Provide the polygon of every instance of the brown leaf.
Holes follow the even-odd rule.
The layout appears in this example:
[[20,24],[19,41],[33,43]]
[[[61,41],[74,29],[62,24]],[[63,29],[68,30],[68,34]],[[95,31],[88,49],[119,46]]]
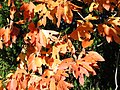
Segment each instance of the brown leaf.
[[18,28],[14,26],[11,32],[12,40],[13,43],[16,43],[16,40],[18,35],[20,31],[19,28]]
[[13,4],[10,8],[10,17],[13,21],[14,18],[14,15],[16,11],[16,8]]

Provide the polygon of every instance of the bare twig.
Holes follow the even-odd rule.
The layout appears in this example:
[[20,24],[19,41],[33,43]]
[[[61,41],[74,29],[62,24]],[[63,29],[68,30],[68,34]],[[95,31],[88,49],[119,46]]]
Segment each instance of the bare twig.
[[117,57],[116,65],[115,78],[115,83],[116,87],[115,90],[117,90],[118,89],[117,78],[118,66],[119,61],[120,49],[119,50]]
[[80,14],[82,13],[77,12],[80,17],[84,20],[86,19]]

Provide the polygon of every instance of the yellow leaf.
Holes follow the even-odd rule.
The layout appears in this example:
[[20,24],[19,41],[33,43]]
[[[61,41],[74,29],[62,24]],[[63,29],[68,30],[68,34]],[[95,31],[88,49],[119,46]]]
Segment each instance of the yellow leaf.
[[34,61],[35,61],[36,68],[37,67],[41,67],[42,63],[44,66],[46,64],[45,60],[40,57],[36,57]]
[[89,8],[89,12],[91,12],[99,6],[100,5],[94,2],[92,2]]
[[96,16],[92,16],[92,14],[90,14],[84,18],[86,21],[93,20],[97,20],[99,18]]
[[59,49],[57,47],[53,46],[52,51],[52,58],[54,59],[58,59],[58,61],[60,57],[59,56]]

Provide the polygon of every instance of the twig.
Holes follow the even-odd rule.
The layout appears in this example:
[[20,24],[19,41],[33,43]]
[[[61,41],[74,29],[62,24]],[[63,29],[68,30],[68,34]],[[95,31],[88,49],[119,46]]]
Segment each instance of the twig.
[[77,12],[80,17],[85,21],[85,18],[80,14],[82,13]]
[[117,78],[118,67],[119,57],[120,53],[119,55],[120,50],[120,48],[117,56],[116,66],[115,77],[115,83],[116,87],[115,90],[117,90],[118,89]]

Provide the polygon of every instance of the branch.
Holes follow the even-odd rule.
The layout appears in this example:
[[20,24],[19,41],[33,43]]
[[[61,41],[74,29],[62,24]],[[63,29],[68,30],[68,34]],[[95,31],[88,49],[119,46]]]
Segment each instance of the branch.
[[80,14],[82,13],[77,12],[80,17],[85,21],[85,18]]
[[119,55],[120,50],[120,48],[117,56],[116,66],[115,77],[115,83],[116,87],[115,90],[117,90],[118,89],[117,78],[118,67],[119,57],[120,53]]

